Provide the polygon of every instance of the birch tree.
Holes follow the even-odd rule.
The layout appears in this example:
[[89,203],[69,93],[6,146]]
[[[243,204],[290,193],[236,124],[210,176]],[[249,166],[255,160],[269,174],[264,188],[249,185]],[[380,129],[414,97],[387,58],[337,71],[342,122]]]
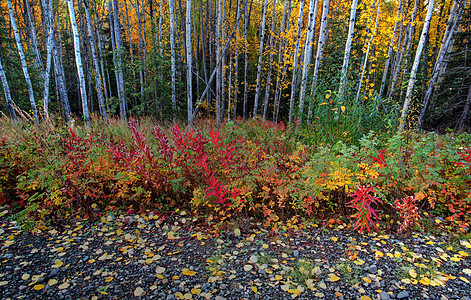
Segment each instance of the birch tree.
[[[322,55],[323,48],[327,38],[328,18],[329,11],[330,7],[330,0],[324,0],[323,9],[321,19],[321,26],[320,24],[318,43],[312,79],[311,94],[311,98],[314,98],[317,87],[317,82],[320,66]],[[312,112],[312,105],[310,105],[308,112],[308,123],[311,118]]]
[[356,12],[358,1],[359,0],[353,0],[352,3],[350,15],[349,29],[345,48],[344,57],[341,75],[340,82],[339,90],[339,94],[340,98],[342,98],[344,94],[345,85],[347,80],[347,76],[349,63],[351,46],[353,38],[356,16]]
[[293,121],[294,113],[294,101],[296,90],[296,86],[297,72],[299,56],[299,48],[301,40],[302,24],[303,18],[304,0],[300,0],[300,3],[298,19],[298,28],[294,55],[293,72],[291,84],[291,92],[289,112],[289,121],[290,125]]
[[304,107],[304,103],[307,84],[307,76],[309,71],[309,67],[311,62],[313,43],[314,45],[314,37],[315,25],[317,17],[318,0],[311,0],[309,11],[309,24],[307,36],[305,45],[303,66],[300,91],[299,96],[300,101],[299,106],[299,122],[302,123]]
[[176,71],[175,46],[175,21],[174,8],[174,4],[173,0],[169,0],[170,25],[170,33],[171,55],[171,75],[172,97],[173,118],[173,122],[176,122],[176,108],[177,110],[176,103],[176,80],[175,75]]
[[263,117],[263,120],[266,120],[266,116],[268,107],[268,103],[270,91],[271,83],[272,67],[274,55],[274,40],[276,20],[276,10],[277,0],[274,0],[272,16],[270,29],[269,48],[269,52],[268,71],[266,83],[264,101],[262,117]]
[[261,72],[263,60],[264,39],[265,37],[265,28],[267,9],[267,4],[268,0],[264,0],[262,17],[262,21],[260,39],[259,54],[257,71],[256,88],[254,102],[254,107],[253,118],[255,119],[257,115],[259,95],[260,90],[261,78]]
[[1,60],[1,56],[0,59],[0,78],[2,82],[5,97],[8,109],[9,109],[10,116],[13,122],[17,122],[16,114],[13,106],[13,102],[11,96],[10,90],[6,76]]
[[192,93],[192,53],[191,30],[191,0],[187,0],[186,15],[186,43],[187,77],[187,94],[188,124],[191,128],[193,125],[192,110],[193,106]]
[[87,0],[83,0],[85,11],[86,20],[87,24],[88,34],[90,45],[95,74],[95,81],[98,99],[100,113],[104,120],[107,121],[107,114],[105,106],[101,80],[100,69],[96,52],[95,47],[95,39],[93,33],[93,29],[92,29],[89,11],[89,5]]
[[114,32],[116,47],[116,63],[115,67],[117,70],[119,81],[117,88],[118,92],[120,112],[120,116],[122,120],[126,120],[127,116],[126,107],[126,101],[124,85],[124,81],[123,60],[122,56],[124,48],[123,47],[123,43],[119,15],[119,11],[118,0],[112,0],[113,4],[114,26]]
[[403,107],[401,112],[401,116],[399,120],[399,127],[398,129],[400,132],[404,130],[406,118],[408,113],[408,108],[409,108],[412,97],[416,75],[421,56],[425,41],[430,25],[431,18],[434,4],[434,0],[429,0],[428,5],[427,14],[424,23],[422,32],[417,49],[413,65],[411,70],[410,75],[409,81]]
[[86,84],[83,69],[80,47],[80,39],[76,20],[75,11],[73,0],[67,0],[69,11],[70,20],[72,28],[73,34],[74,50],[79,82],[82,106],[82,110],[85,123],[89,126],[89,112],[87,98],[86,88]]
[[36,105],[32,84],[27,66],[26,58],[24,52],[19,33],[18,28],[16,24],[15,17],[13,10],[12,2],[11,0],[7,0],[9,11],[10,20],[14,34],[17,47],[22,67],[23,72],[27,85],[28,93],[31,106],[35,120],[39,123],[39,119],[38,117]]

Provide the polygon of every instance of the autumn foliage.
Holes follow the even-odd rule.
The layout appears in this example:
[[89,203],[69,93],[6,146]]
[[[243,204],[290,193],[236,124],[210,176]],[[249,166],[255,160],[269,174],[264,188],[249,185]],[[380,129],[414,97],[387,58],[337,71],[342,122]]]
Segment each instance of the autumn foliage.
[[118,209],[139,211],[147,209],[164,212],[180,208],[191,210],[196,214],[223,220],[256,218],[273,227],[296,216],[316,222],[330,218],[346,217],[352,220],[353,227],[362,232],[374,229],[403,232],[420,225],[422,218],[441,218],[447,225],[466,230],[471,218],[471,150],[465,136],[447,136],[398,134],[381,141],[372,134],[364,136],[357,145],[336,144],[309,146],[301,144],[294,134],[294,127],[258,121],[237,124],[230,122],[218,130],[209,125],[200,130],[185,130],[176,125],[168,129],[157,126],[152,129],[140,127],[137,121],[131,120],[128,125],[127,134],[119,135],[93,129],[85,132],[72,129],[53,132],[41,132],[37,129],[26,130],[20,137],[4,136],[0,144],[0,204],[10,204],[41,222],[66,222],[67,216],[81,216],[94,220],[102,214]]

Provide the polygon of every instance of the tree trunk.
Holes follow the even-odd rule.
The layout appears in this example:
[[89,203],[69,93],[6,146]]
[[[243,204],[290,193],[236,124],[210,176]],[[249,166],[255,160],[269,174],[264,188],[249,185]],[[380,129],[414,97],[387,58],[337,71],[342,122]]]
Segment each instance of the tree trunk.
[[466,121],[468,117],[471,101],[471,84],[470,87],[468,91],[467,97],[463,111],[458,123],[457,130],[458,132],[462,132],[463,131],[465,127]]
[[173,118],[173,122],[176,122],[176,114],[177,110],[176,103],[176,81],[175,74],[176,70],[175,37],[175,21],[174,4],[173,0],[169,0],[170,25],[170,32],[171,54],[171,74],[172,96]]
[[253,118],[255,119],[257,115],[258,105],[258,101],[260,89],[261,79],[261,72],[263,61],[263,50],[264,46],[265,30],[266,19],[267,7],[267,0],[264,0],[262,18],[262,24],[260,30],[261,31],[260,38],[259,55],[258,60],[257,75],[256,84],[256,88],[254,102],[254,107]]
[[[321,19],[321,23],[319,31],[318,45],[316,55],[314,68],[312,77],[311,96],[314,99],[317,87],[317,83],[320,66],[322,55],[323,47],[326,42],[327,36],[328,21],[328,17],[330,6],[330,0],[324,0],[322,16]],[[309,123],[312,115],[312,106],[310,104],[308,114],[308,121]]]
[[188,119],[188,126],[193,128],[192,107],[193,109],[192,90],[192,52],[191,29],[191,0],[187,0],[186,17],[186,53],[187,59],[186,57],[187,65],[187,105],[188,113],[187,111]]
[[[392,54],[394,48],[393,46],[399,23],[399,21],[397,21],[394,27],[393,34],[390,41],[389,46],[387,58],[385,64],[385,69],[384,69],[382,81],[379,94],[381,98],[382,97],[386,83],[386,81],[388,73],[389,66]],[[398,8],[397,17],[398,20],[401,14],[403,4],[402,0],[400,0]]]
[[340,98],[343,98],[345,86],[347,79],[347,77],[349,62],[350,55],[351,45],[353,38],[355,24],[357,4],[358,4],[358,0],[353,0],[350,15],[350,21],[349,28],[345,50],[343,63],[341,76],[340,81],[339,94]]
[[244,42],[245,40],[244,47],[244,59],[245,63],[244,68],[244,90],[243,111],[243,118],[244,122],[247,118],[248,110],[248,69],[249,62],[248,45],[248,30],[251,11],[253,0],[252,0],[251,5],[249,11],[245,10],[244,15]]
[[376,17],[374,30],[368,42],[367,49],[367,53],[366,51],[365,58],[363,64],[361,75],[356,97],[355,102],[358,102],[360,95],[362,84],[363,79],[367,64],[370,50],[371,43],[373,40],[375,36],[377,28],[378,20],[379,20],[380,2],[378,2],[378,6],[377,13]]
[[403,107],[401,112],[401,116],[399,120],[399,127],[398,129],[400,132],[404,130],[406,118],[408,113],[408,109],[411,101],[414,87],[415,80],[420,59],[426,38],[430,25],[431,16],[433,11],[434,0],[429,0],[427,14],[424,24],[423,29],[416,53],[414,63],[411,70],[409,82]]
[[114,27],[114,31],[116,47],[116,58],[117,65],[114,66],[117,70],[119,81],[119,83],[117,87],[119,100],[120,112],[120,118],[123,120],[127,120],[126,101],[124,86],[124,81],[123,60],[122,55],[124,50],[123,45],[119,15],[119,11],[118,0],[113,0]]
[[16,122],[17,120],[16,114],[14,109],[10,91],[8,83],[4,69],[0,57],[0,78],[2,82],[3,87],[6,101],[8,109],[9,109],[10,116],[13,122]]
[[[239,59],[239,48],[236,44],[235,49],[235,55],[234,60],[235,58],[235,63],[234,70],[235,68],[234,81],[234,97],[233,120],[236,120],[237,112],[237,106],[239,87],[239,82],[238,78],[239,72],[238,68],[239,69],[238,63]],[[240,0],[237,0],[237,4],[236,23],[236,31],[238,34],[239,30],[239,21],[238,21],[240,17]]]
[[303,116],[305,95],[307,83],[307,77],[309,70],[309,66],[311,62],[312,53],[312,49],[314,44],[314,35],[315,27],[317,16],[317,12],[318,4],[319,0],[311,0],[309,11],[309,24],[307,36],[305,46],[302,76],[301,79],[301,84],[299,97],[300,101],[299,108],[299,122],[302,123]]
[[92,29],[89,11],[89,5],[87,1],[83,0],[85,9],[85,13],[87,25],[91,51],[95,74],[95,81],[98,99],[100,114],[107,123],[107,114],[105,106],[101,81],[100,69],[96,53],[95,46],[95,39],[93,33],[93,29]]
[[26,58],[24,53],[22,44],[20,38],[19,32],[17,27],[13,10],[12,2],[11,0],[7,0],[9,11],[10,19],[15,38],[16,43],[22,67],[23,72],[27,85],[29,97],[30,102],[34,117],[37,123],[39,123],[39,120],[37,112],[33,89],[32,84],[27,66]]
[[23,0],[26,11],[26,21],[28,25],[29,30],[31,34],[31,40],[33,48],[34,55],[33,62],[35,67],[39,70],[41,70],[41,77],[42,75],[44,80],[45,70],[43,70],[43,64],[41,56],[38,45],[37,38],[36,30],[33,22],[31,18],[32,16],[30,7],[29,2],[29,0]]
[[467,0],[465,1],[463,6],[461,6],[459,1],[455,0],[451,11],[449,17],[448,22],[445,33],[443,37],[439,52],[437,56],[430,80],[429,81],[424,99],[423,107],[419,116],[418,123],[419,129],[422,125],[426,110],[439,73],[443,62],[449,48],[449,46],[454,38],[454,34],[461,18],[461,14],[464,10],[464,8],[467,4]]
[[303,24],[303,16],[304,0],[300,0],[300,3],[298,19],[298,26],[297,33],[295,50],[294,54],[293,73],[292,75],[291,88],[290,106],[289,111],[289,124],[293,123],[294,113],[294,100],[296,92],[296,87],[297,71],[299,55],[299,49]]
[[49,119],[48,109],[49,99],[49,90],[50,76],[52,52],[53,31],[51,27],[47,25],[48,29],[47,48],[47,53],[46,66],[43,77],[44,77],[44,85],[43,100],[44,116],[47,122]]
[[84,118],[85,123],[89,126],[89,112],[87,100],[86,85],[83,69],[80,47],[80,41],[75,14],[75,10],[73,0],[67,0],[69,10],[69,14],[73,33],[74,49],[76,64],[78,75],[80,88],[80,92],[82,103],[82,110]]

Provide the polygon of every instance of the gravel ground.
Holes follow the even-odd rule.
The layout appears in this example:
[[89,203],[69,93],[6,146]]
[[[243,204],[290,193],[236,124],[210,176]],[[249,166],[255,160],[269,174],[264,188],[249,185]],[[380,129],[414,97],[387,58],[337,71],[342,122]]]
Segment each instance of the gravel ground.
[[196,220],[186,215],[180,215],[164,222],[151,212],[139,215],[114,216],[110,215],[91,226],[82,221],[60,229],[47,229],[34,233],[27,233],[13,221],[8,221],[8,211],[4,210],[0,219],[0,299],[168,299],[355,299],[450,299],[471,300],[471,245],[469,240],[447,239],[448,234],[430,235],[418,233],[407,236],[382,235],[378,234],[362,235],[341,225],[324,228],[313,225],[299,230],[289,225],[277,232],[263,230],[262,226],[244,226],[242,231],[235,227],[219,234],[212,234]]

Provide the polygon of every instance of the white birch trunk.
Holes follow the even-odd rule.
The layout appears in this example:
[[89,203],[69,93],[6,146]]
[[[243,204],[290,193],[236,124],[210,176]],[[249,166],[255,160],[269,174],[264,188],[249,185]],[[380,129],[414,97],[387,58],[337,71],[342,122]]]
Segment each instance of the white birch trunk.
[[266,116],[268,107],[268,103],[271,85],[271,79],[272,71],[273,67],[272,67],[274,55],[274,40],[275,30],[276,20],[275,22],[276,16],[276,10],[277,0],[274,0],[272,17],[271,24],[270,32],[269,47],[270,51],[269,54],[268,71],[266,84],[265,91],[264,101],[263,112],[262,116],[264,121],[266,120]]
[[381,8],[380,2],[378,2],[378,6],[376,18],[375,23],[374,30],[368,42],[367,49],[367,50],[363,64],[361,75],[356,97],[354,102],[358,102],[362,88],[362,83],[368,60],[370,49],[371,43],[373,40],[375,36],[377,28],[379,18],[380,6]]
[[49,120],[48,108],[49,100],[49,88],[50,74],[52,55],[53,29],[48,26],[46,27],[49,27],[48,31],[47,48],[46,69],[45,67],[43,78],[44,76],[44,82],[43,101],[44,115],[46,120]]
[[34,95],[32,84],[27,66],[26,60],[24,52],[19,33],[16,23],[11,0],[7,0],[9,11],[10,19],[15,38],[16,43],[21,63],[23,72],[27,85],[28,93],[31,106],[35,120],[39,123],[39,121]]
[[314,35],[315,27],[317,16],[317,12],[318,4],[319,0],[311,0],[309,11],[309,24],[307,36],[305,46],[302,76],[301,79],[301,84],[299,96],[300,101],[299,106],[299,122],[302,123],[304,107],[304,103],[307,84],[307,76],[309,71],[309,67],[311,62],[312,53],[312,49],[314,44]]
[[430,25],[431,18],[434,4],[434,0],[429,0],[426,18],[425,19],[423,28],[422,32],[416,52],[414,63],[411,70],[406,96],[399,121],[399,125],[398,129],[401,133],[404,130],[406,118],[408,113],[408,108],[409,108],[412,97],[416,75],[425,41]]
[[41,70],[40,74],[42,75],[44,80],[45,78],[45,70],[43,70],[43,64],[38,44],[36,30],[33,22],[31,17],[32,17],[31,11],[29,3],[29,0],[24,0],[24,2],[26,10],[26,21],[28,24],[29,29],[31,34],[31,40],[33,48],[34,55],[34,59],[33,60],[34,64],[37,69]]
[[114,29],[115,40],[116,46],[116,59],[117,65],[114,66],[117,70],[119,81],[119,83],[117,87],[118,91],[119,102],[120,110],[120,118],[125,121],[127,118],[126,100],[124,86],[124,81],[123,60],[122,55],[124,50],[123,45],[119,15],[119,11],[118,0],[113,0]]
[[73,0],[67,0],[69,11],[70,20],[72,28],[73,33],[74,49],[76,64],[78,75],[80,88],[80,92],[82,103],[82,111],[85,122],[89,127],[89,112],[87,98],[86,88],[86,84],[83,69],[80,47],[80,41],[75,14],[75,10]]
[[[322,16],[321,17],[321,23],[319,31],[318,45],[316,55],[313,73],[313,76],[311,90],[311,98],[314,98],[316,92],[318,76],[321,62],[322,56],[323,47],[326,42],[327,36],[328,21],[328,17],[330,6],[330,0],[324,0]],[[308,121],[309,123],[312,115],[312,105],[310,105],[308,112]]]
[[172,96],[173,119],[173,122],[176,122],[176,109],[177,111],[176,102],[176,89],[175,74],[176,70],[175,47],[175,22],[174,5],[173,0],[169,0],[170,25],[170,32],[171,54],[171,74]]
[[16,114],[14,109],[10,91],[8,83],[4,69],[0,57],[0,78],[2,82],[3,87],[6,101],[8,109],[9,109],[10,116],[13,122],[16,122],[17,120]]
[[87,1],[84,0],[85,13],[87,25],[91,51],[95,74],[95,81],[98,98],[99,108],[100,114],[107,123],[107,114],[105,106],[102,85],[102,81],[100,73],[100,69],[96,52],[95,47],[95,40],[91,23],[88,4]]
[[191,0],[187,0],[186,17],[186,53],[187,59],[186,57],[187,63],[187,104],[188,114],[187,112],[188,120],[188,126],[193,128],[192,107],[193,109],[192,90],[192,48],[191,33],[192,35],[191,28]]
[[356,12],[358,1],[359,0],[353,0],[350,14],[350,18],[349,29],[345,48],[344,57],[341,76],[340,80],[339,93],[340,98],[343,98],[345,86],[347,79],[347,77],[349,62],[351,46],[353,38],[354,33],[354,29],[356,17]]
[[289,118],[289,124],[293,123],[294,115],[294,100],[296,92],[296,87],[297,71],[299,56],[299,49],[301,37],[303,18],[304,0],[300,0],[300,3],[298,19],[298,29],[297,33],[295,50],[294,55],[293,71],[291,85],[291,95],[290,99]]
[[263,62],[263,51],[264,47],[265,29],[266,20],[267,6],[267,0],[264,0],[262,18],[261,32],[260,39],[259,51],[258,64],[257,71],[256,88],[254,101],[254,105],[253,118],[255,119],[257,115],[259,95],[261,82],[261,70]]

